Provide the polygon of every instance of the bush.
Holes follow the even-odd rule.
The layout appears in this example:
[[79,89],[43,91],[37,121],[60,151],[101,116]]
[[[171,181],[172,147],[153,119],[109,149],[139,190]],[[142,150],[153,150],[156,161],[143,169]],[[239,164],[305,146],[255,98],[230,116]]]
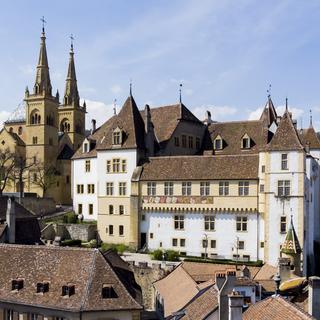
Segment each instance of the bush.
[[164,251],[160,249],[159,249],[152,251],[151,256],[152,260],[162,260],[164,259],[166,261],[179,261],[179,253],[176,251],[172,250],[168,250]]
[[76,214],[73,212],[70,212],[66,213],[63,217],[63,222],[66,223],[70,224],[74,224],[78,222],[78,218]]
[[169,261],[179,261],[179,253],[176,251],[172,250],[168,250],[165,252],[166,256],[166,260]]
[[81,245],[81,240],[73,239],[75,240],[71,239],[67,239],[69,240],[65,240],[61,242],[61,246],[65,246],[80,247]]
[[127,251],[128,247],[126,245],[122,244],[118,244],[102,243],[100,249],[103,252],[109,250],[109,249],[114,251],[118,253],[119,254],[123,254],[124,251]]
[[158,250],[154,250],[151,254],[152,261],[153,260],[162,260],[163,258],[163,251],[160,249],[156,249]]

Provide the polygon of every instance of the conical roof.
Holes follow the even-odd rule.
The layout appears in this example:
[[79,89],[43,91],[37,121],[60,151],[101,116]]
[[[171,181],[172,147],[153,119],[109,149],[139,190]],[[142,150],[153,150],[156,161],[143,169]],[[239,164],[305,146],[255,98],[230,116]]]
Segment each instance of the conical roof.
[[261,115],[260,120],[264,121],[267,125],[269,127],[271,126],[273,122],[277,123],[277,115],[276,110],[270,96],[269,96],[266,104]]
[[299,133],[300,139],[304,146],[307,147],[307,146],[311,149],[320,149],[320,141],[312,125],[310,125],[309,128],[305,129],[301,129]]
[[294,228],[293,223],[292,216],[291,219],[290,226],[287,232],[285,240],[282,246],[281,251],[282,253],[291,254],[299,254],[302,252],[300,244]]

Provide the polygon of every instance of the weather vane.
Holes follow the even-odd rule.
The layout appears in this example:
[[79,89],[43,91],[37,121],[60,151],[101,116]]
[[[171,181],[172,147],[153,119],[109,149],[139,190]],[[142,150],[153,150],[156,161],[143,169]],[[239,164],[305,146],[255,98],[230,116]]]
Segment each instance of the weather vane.
[[117,99],[114,99],[113,108],[114,115],[116,115],[116,105]]
[[271,96],[271,84],[269,84],[269,86],[267,90],[268,96],[269,99]]
[[130,77],[130,96],[132,96],[132,80]]

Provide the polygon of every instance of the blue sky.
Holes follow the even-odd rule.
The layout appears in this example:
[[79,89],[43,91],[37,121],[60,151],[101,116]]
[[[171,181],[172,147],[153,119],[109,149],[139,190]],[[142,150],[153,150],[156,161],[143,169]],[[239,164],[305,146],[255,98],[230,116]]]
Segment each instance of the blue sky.
[[167,0],[59,1],[11,1],[2,1],[0,15],[0,35],[2,46],[0,52],[0,122],[23,100],[25,86],[33,87],[40,40],[41,24],[40,18],[44,15],[47,21],[46,28],[48,57],[53,88],[63,94],[68,61],[68,54],[70,43],[69,35],[73,33],[75,38],[76,66],[80,96],[86,99],[89,111],[88,118],[95,117],[99,124],[110,116],[114,98],[120,106],[129,93],[129,83],[132,78],[134,98],[141,109],[146,102],[153,106],[176,103],[178,99],[179,83],[183,83],[183,102],[202,119],[207,108],[216,120],[231,120],[255,118],[266,101],[268,84],[272,83],[272,97],[275,104],[282,110],[286,95],[289,99],[289,105],[300,125],[302,120],[305,127],[309,121],[309,109],[312,108],[315,126],[320,129],[320,28],[320,0],[296,1],[205,0]]

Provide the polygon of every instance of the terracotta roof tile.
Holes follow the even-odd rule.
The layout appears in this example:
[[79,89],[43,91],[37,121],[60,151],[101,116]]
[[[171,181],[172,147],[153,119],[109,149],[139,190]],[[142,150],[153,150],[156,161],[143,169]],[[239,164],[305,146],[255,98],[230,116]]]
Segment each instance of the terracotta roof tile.
[[312,149],[320,149],[320,141],[317,134],[314,129],[313,126],[308,127],[310,128],[300,130],[299,132],[299,136],[301,141],[305,148],[309,143],[309,148]]
[[231,179],[257,179],[258,175],[258,155],[248,155],[238,156],[185,156],[163,157],[158,157],[150,158],[148,163],[144,164],[141,176],[141,180],[156,180],[200,180]]
[[310,315],[305,312],[292,303],[280,296],[267,298],[249,307],[248,310],[243,313],[243,320],[288,320],[286,319],[294,320],[298,320],[315,319]]

